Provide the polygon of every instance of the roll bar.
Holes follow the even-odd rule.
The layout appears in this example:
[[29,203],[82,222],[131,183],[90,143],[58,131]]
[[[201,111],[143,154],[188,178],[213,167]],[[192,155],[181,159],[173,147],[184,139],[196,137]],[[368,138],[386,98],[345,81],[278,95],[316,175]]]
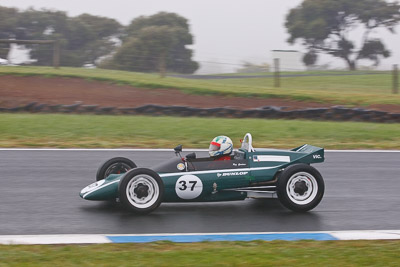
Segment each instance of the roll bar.
[[250,133],[246,133],[246,134],[243,139],[241,147],[242,150],[244,150],[248,152],[253,152],[255,151],[252,145],[252,135]]

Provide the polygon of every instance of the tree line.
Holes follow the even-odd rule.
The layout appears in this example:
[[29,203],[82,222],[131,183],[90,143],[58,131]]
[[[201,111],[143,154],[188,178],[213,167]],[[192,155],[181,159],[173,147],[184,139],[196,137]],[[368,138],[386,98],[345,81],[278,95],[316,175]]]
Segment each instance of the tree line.
[[[192,59],[193,51],[186,46],[193,44],[193,36],[190,31],[187,19],[175,13],[161,12],[151,16],[142,16],[132,20],[130,24],[126,26],[111,18],[83,14],[75,17],[70,17],[64,12],[58,11],[29,9],[24,11],[0,6],[0,39],[59,40],[61,47],[61,66],[81,66],[86,63],[93,63],[102,59],[98,65],[105,68],[144,72],[161,72],[194,73],[200,65]],[[378,65],[381,59],[389,57],[391,53],[385,45],[382,39],[378,38],[377,30],[383,28],[394,34],[400,19],[400,4],[396,1],[374,0],[304,0],[300,5],[290,10],[286,17],[285,26],[289,34],[288,43],[293,44],[299,41],[306,49],[303,60],[306,65],[315,65],[321,52],[344,60],[350,70],[356,70],[358,60],[369,60]],[[41,45],[28,45],[32,59],[37,59],[36,65],[51,65],[53,54]],[[9,51],[9,45],[0,44],[0,57],[5,58]],[[355,29],[362,33],[361,38],[353,34]]]
[[[59,40],[61,49],[61,66],[71,66],[80,67],[85,64],[95,64],[99,59],[103,59],[97,65],[106,68],[145,72],[152,72],[157,71],[164,72],[192,73],[198,69],[198,63],[192,60],[193,51],[185,46],[193,44],[193,37],[190,31],[187,19],[174,13],[161,12],[151,16],[142,16],[131,21],[128,26],[121,25],[118,21],[110,18],[85,14],[70,18],[66,13],[61,11],[28,9],[23,11],[17,9],[0,6],[0,39],[35,40]],[[47,66],[52,64],[52,54],[50,46],[31,44],[26,46],[30,51],[31,58],[38,60],[32,64]],[[9,44],[0,44],[0,58],[6,58],[10,49]]]

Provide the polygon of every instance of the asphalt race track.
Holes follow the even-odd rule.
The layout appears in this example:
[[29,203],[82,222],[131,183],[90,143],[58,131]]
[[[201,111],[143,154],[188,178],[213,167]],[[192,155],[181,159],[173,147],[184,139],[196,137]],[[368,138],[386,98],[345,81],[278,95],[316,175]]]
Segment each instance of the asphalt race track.
[[[13,151],[1,150],[0,155],[0,235],[63,234],[131,234],[154,233],[192,233],[249,232],[318,231],[347,230],[389,230],[400,229],[400,177],[399,173],[400,153],[368,152],[362,153],[326,152],[326,163],[313,165],[323,174],[326,186],[325,196],[319,206],[311,212],[298,214],[283,208],[276,199],[268,200],[256,200],[250,199],[243,201],[214,203],[162,204],[154,213],[144,216],[137,216],[126,211],[116,203],[85,201],[77,195],[83,187],[93,182],[98,166],[104,161],[115,156],[124,156],[132,159],[139,166],[148,167],[164,159],[175,156],[173,152],[115,151]],[[204,151],[196,154],[205,155]]]

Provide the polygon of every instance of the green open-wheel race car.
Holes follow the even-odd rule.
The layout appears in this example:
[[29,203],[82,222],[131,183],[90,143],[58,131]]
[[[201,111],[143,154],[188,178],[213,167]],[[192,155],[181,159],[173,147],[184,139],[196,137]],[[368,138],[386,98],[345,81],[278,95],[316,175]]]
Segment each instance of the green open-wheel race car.
[[252,136],[248,132],[243,139],[241,148],[234,152],[229,160],[216,161],[211,157],[197,158],[195,153],[191,153],[182,158],[182,146],[178,146],[174,149],[177,156],[165,162],[150,168],[141,168],[136,166],[134,162],[126,158],[119,157],[108,160],[100,167],[97,173],[96,182],[82,189],[80,195],[83,199],[92,200],[113,200],[118,199],[125,206],[134,212],[144,214],[153,211],[163,202],[205,202],[243,200],[247,198],[273,198],[277,197],[284,206],[295,211],[309,211],[318,205],[324,195],[324,182],[320,173],[309,164],[324,162],[324,149],[309,145],[305,145],[289,150],[263,149],[254,149],[252,145]]

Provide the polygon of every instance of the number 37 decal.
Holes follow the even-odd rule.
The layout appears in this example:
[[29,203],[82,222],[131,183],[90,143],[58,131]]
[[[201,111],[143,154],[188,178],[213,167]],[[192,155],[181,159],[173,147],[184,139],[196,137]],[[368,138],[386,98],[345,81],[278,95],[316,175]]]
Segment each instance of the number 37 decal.
[[201,181],[197,176],[193,175],[182,175],[177,181],[175,187],[176,194],[182,199],[193,199],[197,197],[201,194],[203,189],[203,185]]
[[[181,187],[178,187],[180,188],[178,189],[183,191],[188,189],[188,186],[186,184],[188,183],[184,180],[182,180],[179,182],[181,185]],[[195,186],[197,182],[198,181],[188,181],[189,184],[193,184],[192,185],[190,188],[191,191],[194,191]]]

